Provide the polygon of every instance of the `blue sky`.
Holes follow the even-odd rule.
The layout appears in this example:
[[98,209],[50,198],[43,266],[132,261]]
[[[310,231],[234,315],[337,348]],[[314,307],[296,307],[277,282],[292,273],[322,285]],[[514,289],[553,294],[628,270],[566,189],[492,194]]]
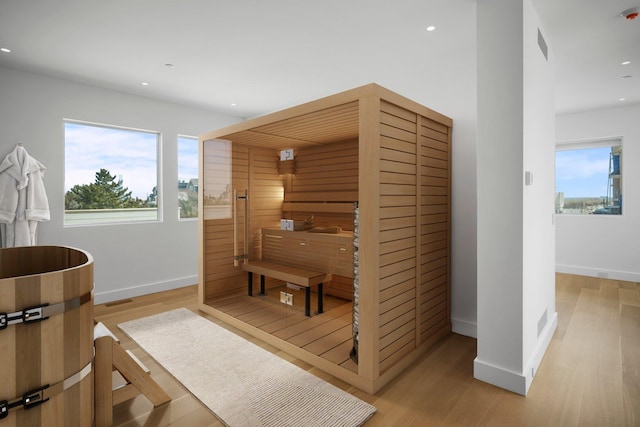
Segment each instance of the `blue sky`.
[[564,192],[565,198],[569,197],[601,197],[606,196],[607,192],[609,161],[611,147],[599,147],[597,148],[590,148],[559,151],[556,152],[556,192]]
[[65,192],[75,185],[90,184],[95,182],[95,173],[102,168],[106,169],[112,174],[123,180],[123,186],[132,191],[132,196],[144,199],[149,195],[157,184],[157,158],[159,135],[155,133],[103,127],[67,122],[65,126]]
[[193,178],[198,178],[198,140],[192,137],[178,136],[178,180],[188,181]]

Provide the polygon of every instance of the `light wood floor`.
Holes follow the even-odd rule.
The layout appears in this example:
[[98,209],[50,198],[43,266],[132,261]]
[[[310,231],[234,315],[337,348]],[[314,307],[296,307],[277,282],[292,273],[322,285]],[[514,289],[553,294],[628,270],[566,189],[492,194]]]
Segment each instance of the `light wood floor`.
[[[268,290],[265,296],[255,295],[251,297],[245,294],[216,299],[208,303],[208,305],[258,328],[309,352],[328,360],[337,365],[357,373],[357,364],[350,359],[350,352],[353,346],[352,334],[353,314],[353,302],[329,295],[323,297],[324,307],[322,314],[315,313],[317,306],[317,293],[311,292],[311,307],[312,315],[308,317],[304,315],[304,290],[296,291],[280,286]],[[282,290],[293,294],[294,306],[288,306],[279,302],[279,294]]]
[[[366,427],[391,426],[640,426],[640,284],[596,278],[558,274],[557,279],[556,306],[559,317],[559,325],[527,396],[523,397],[473,379],[473,360],[476,354],[476,340],[453,334],[380,391],[374,396],[360,391],[294,358],[239,331],[234,332],[331,383],[376,406],[379,411],[366,423]],[[198,312],[195,286],[137,298],[119,303],[96,306],[95,315],[120,337],[124,346],[131,350],[151,369],[152,375],[174,399],[171,403],[154,410],[145,397],[139,396],[114,408],[114,426],[223,426],[220,422],[176,381],[117,329],[117,323],[180,307],[186,307],[219,324],[217,320]]]

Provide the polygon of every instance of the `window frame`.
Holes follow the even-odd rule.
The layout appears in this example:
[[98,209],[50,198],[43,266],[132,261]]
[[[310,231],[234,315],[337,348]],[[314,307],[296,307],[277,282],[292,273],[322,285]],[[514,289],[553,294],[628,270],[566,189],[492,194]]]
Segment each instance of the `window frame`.
[[[620,180],[619,185],[621,203],[620,204],[620,213],[564,213],[558,211],[558,191],[554,191],[556,202],[555,214],[565,216],[586,216],[609,217],[622,217],[625,212],[622,200],[624,200],[625,189],[624,187],[626,183],[622,176],[624,168],[623,164],[625,160],[623,138],[622,136],[612,136],[609,137],[556,142],[555,148],[555,152],[579,150],[584,149],[607,148],[620,147],[619,170],[618,179]],[[557,189],[557,163],[554,166],[554,185]],[[607,199],[609,194],[610,183],[607,183]],[[611,178],[612,174],[608,172],[608,177]],[[554,163],[557,157],[554,154]],[[612,161],[610,157],[610,167]]]
[[[63,228],[91,227],[98,226],[126,225],[137,224],[153,224],[163,222],[162,171],[162,146],[163,140],[162,133],[158,131],[146,129],[81,120],[75,119],[63,118],[63,147],[64,159],[63,199],[62,203],[63,209]],[[65,208],[65,197],[68,191],[66,188],[67,180],[67,135],[66,124],[78,125],[117,131],[136,132],[153,135],[156,137],[155,148],[155,155],[156,171],[155,176],[156,186],[156,215],[155,219],[150,219],[132,220],[125,217],[117,220],[103,220],[73,223],[67,222],[67,211]],[[77,184],[71,184],[71,188]],[[115,172],[109,170],[110,174]],[[125,187],[129,188],[126,184]]]

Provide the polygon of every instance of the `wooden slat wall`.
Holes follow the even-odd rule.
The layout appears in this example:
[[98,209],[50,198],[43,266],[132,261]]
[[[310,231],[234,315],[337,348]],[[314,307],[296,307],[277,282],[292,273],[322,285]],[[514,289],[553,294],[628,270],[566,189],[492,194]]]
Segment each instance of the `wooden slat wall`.
[[[262,259],[262,237],[261,232],[262,228],[279,227],[282,214],[282,205],[284,193],[284,186],[283,177],[278,175],[279,151],[268,148],[251,147],[250,152],[250,178],[249,205],[250,215],[249,255],[250,259]],[[258,289],[260,281],[259,275],[254,275],[253,280],[254,291]],[[269,278],[266,283],[267,287],[279,284],[279,281]]]
[[421,196],[420,200],[421,218],[420,252],[421,262],[421,273],[419,294],[420,338],[423,342],[444,326],[450,323],[450,178],[450,137],[448,128],[431,120],[421,117],[419,121],[419,142],[421,157]]
[[263,230],[263,259],[329,273],[351,278],[353,277],[353,237],[345,234],[320,234],[304,232],[273,230]]
[[[332,142],[341,141],[356,135],[358,131],[358,102],[351,102],[320,110],[301,116],[295,117],[261,126],[253,129],[259,133],[269,135],[283,135],[292,141],[301,141],[326,144]],[[281,145],[273,148],[281,148]]]
[[[303,220],[310,215],[314,215],[314,226],[333,226],[340,225],[343,230],[353,231],[353,213],[351,209],[349,213],[342,213],[349,204],[358,200],[358,142],[356,138],[320,146],[298,148],[295,153],[296,169],[295,175],[291,177],[290,186],[286,188],[285,197],[286,206],[292,210],[284,212],[286,217],[295,220]],[[322,203],[322,209],[312,210],[305,210],[303,203]],[[300,209],[295,208],[296,204],[300,204]]]
[[[204,265],[205,301],[234,292],[246,287],[246,277],[239,268],[235,268],[233,264],[233,218],[211,219],[205,221],[204,228],[205,237],[204,242]],[[249,151],[248,147],[236,144],[231,144],[232,166],[231,176],[232,180],[232,189],[236,189],[240,195],[249,187]],[[204,194],[208,194],[206,186],[211,176],[214,180],[208,185],[215,185],[215,177],[220,175],[221,162],[229,160],[223,157],[205,155],[204,162]],[[244,230],[244,216],[243,209],[238,209],[238,235],[242,237]],[[240,242],[239,253],[243,252],[243,246]],[[207,153],[207,141],[205,141],[205,153]]]
[[417,133],[416,114],[383,101],[381,105],[380,170],[380,210],[379,327],[379,373],[383,372],[416,348],[416,269],[418,264],[416,251],[417,217],[416,204],[417,190]]
[[251,172],[250,179],[250,226],[251,233],[249,254],[251,259],[261,259],[261,229],[267,227],[279,227],[282,213],[282,205],[284,194],[283,178],[278,175],[277,167],[279,158],[278,154],[275,150],[263,148],[251,148],[250,153]]
[[262,236],[262,259],[324,272],[332,273],[332,280],[326,285],[324,290],[326,294],[350,300],[353,298],[353,258],[354,254],[353,237],[350,233],[329,234],[274,230],[264,229]]

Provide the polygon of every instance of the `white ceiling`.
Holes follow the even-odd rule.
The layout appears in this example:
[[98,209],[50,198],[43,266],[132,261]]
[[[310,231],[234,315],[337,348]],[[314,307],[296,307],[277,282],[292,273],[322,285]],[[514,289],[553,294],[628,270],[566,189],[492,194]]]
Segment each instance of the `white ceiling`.
[[[0,5],[0,47],[10,48],[12,53],[0,53],[0,66],[29,70],[135,94],[208,108],[244,117],[258,115],[372,82],[397,90],[394,86],[406,88],[402,94],[411,97],[410,89],[426,79],[448,85],[455,84],[452,78],[442,78],[456,55],[475,55],[475,0],[107,0],[1,0]],[[555,57],[557,74],[556,105],[560,113],[640,102],[640,18],[629,22],[619,15],[623,10],[640,5],[640,0],[531,0],[541,18],[547,41]],[[438,27],[432,33],[425,30],[428,24]]]

